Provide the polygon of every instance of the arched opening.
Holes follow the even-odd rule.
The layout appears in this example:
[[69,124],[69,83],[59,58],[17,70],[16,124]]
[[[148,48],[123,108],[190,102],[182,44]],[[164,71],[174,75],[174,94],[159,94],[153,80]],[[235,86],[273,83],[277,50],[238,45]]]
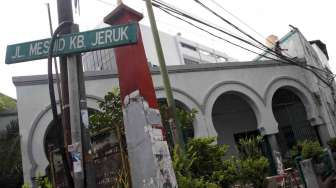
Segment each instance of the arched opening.
[[[66,184],[66,179],[64,167],[61,153],[59,148],[61,147],[60,144],[62,138],[60,130],[56,124],[55,125],[55,121],[51,121],[47,127],[47,128],[44,139],[44,149],[45,155],[46,155],[49,162],[49,164],[45,170],[47,176],[51,181],[54,175],[54,179],[55,183],[61,187],[66,187],[67,183]],[[61,118],[59,115],[59,122],[61,122]]]
[[279,88],[274,94],[272,100],[272,107],[273,113],[275,118],[278,123],[279,133],[277,134],[277,138],[280,149],[283,155],[288,156],[290,149],[300,141],[307,139],[314,139],[318,140],[318,135],[315,129],[311,125],[307,117],[306,109],[301,99],[289,88]]
[[217,144],[226,144],[230,146],[228,151],[228,155],[237,155],[238,153],[236,146],[241,138],[255,136],[260,132],[257,129],[257,119],[252,107],[250,105],[244,98],[241,94],[229,92],[230,93],[225,93],[219,96],[215,102],[212,111],[212,118],[213,124],[218,134],[217,139]]
[[[116,181],[119,171],[122,167],[120,147],[118,141],[117,136],[114,129],[107,126],[107,127],[99,129],[90,129],[91,147],[93,154],[93,161],[95,166],[96,172],[96,183],[100,185],[100,186],[113,187],[116,185]],[[49,164],[46,170],[47,175],[51,180],[55,181],[56,187],[66,187],[66,181],[64,169],[60,151],[59,150],[59,144],[60,134],[57,127],[53,120],[48,126],[45,135],[44,139],[44,143],[45,153],[48,159]],[[94,114],[99,112],[96,110],[88,108],[88,113],[89,117]]]
[[[193,122],[189,122],[185,112],[187,112],[188,113],[192,111],[182,102],[178,100],[175,100],[175,102],[177,110],[178,115],[180,119],[180,123],[182,120],[182,131],[184,142],[187,143],[188,139],[193,138],[194,136],[194,129]],[[162,98],[161,97],[158,101],[160,107],[161,115],[163,120],[162,122],[164,127],[165,127],[167,135],[167,139],[170,146],[173,146],[172,134],[170,128],[168,120],[168,115],[167,103],[166,99]]]

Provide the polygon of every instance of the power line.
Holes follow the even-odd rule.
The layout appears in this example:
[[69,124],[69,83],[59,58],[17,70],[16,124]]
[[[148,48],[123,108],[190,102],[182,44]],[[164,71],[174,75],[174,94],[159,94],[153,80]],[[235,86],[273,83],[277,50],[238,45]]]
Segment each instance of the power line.
[[[261,42],[262,46],[263,47],[258,46],[252,42],[246,40],[239,36],[227,32],[222,29],[212,25],[207,22],[196,18],[190,15],[168,5],[158,0],[153,0],[154,3],[152,3],[155,7],[155,3],[160,4],[156,6],[159,6],[167,10],[175,13],[185,17],[194,21],[202,24],[206,26],[221,32],[229,36],[248,44],[263,51],[267,51],[271,54],[278,58],[283,59],[283,57],[278,54],[278,53],[267,47],[265,47]],[[289,60],[285,59],[283,60],[287,61]],[[260,43],[259,40],[258,42]]]
[[[202,22],[206,23],[222,30],[233,35],[239,36],[238,37],[242,38],[244,37],[239,34],[235,33],[236,34],[233,34],[233,32],[215,24],[210,22],[211,21],[205,20],[189,13],[187,14],[182,10],[169,4],[164,2],[160,0],[152,0],[152,1],[169,10],[181,15],[185,14],[185,16],[188,16],[198,20]],[[248,38],[247,40],[249,40]]]
[[156,7],[160,7],[168,11],[175,12],[173,13],[178,14],[196,22],[200,23],[206,26],[221,32],[231,37],[248,44],[256,48],[258,48],[263,51],[265,50],[265,49],[252,43],[253,42],[247,41],[247,40],[235,35],[235,34],[230,33],[220,28],[214,26],[210,24],[205,22],[205,21],[200,20],[182,12],[177,10],[162,3],[156,0],[153,0],[152,5]]
[[[233,13],[226,9],[220,4],[214,0],[211,0],[211,2],[212,2],[217,6],[224,11],[229,14],[241,23],[247,27],[255,33],[265,40],[269,42],[273,45],[275,45],[275,43],[264,36],[251,26],[249,25],[241,19],[233,14]],[[291,56],[288,53],[284,52],[287,56]]]
[[[239,37],[235,36],[220,29],[209,24],[199,20],[191,16],[166,5],[156,0],[153,0],[153,6],[160,8],[161,10],[165,10],[166,14],[169,11],[175,13],[202,24],[214,29],[222,32],[232,37],[250,45],[264,51],[266,49],[264,49],[249,42],[244,39],[242,39]],[[262,54],[259,54],[249,49],[247,51],[254,53],[266,58],[278,61],[284,63],[299,66],[303,68],[312,72],[318,78],[325,83],[325,84],[330,85],[328,81],[326,81],[317,73],[313,70],[308,67],[310,66],[306,66],[294,61],[291,59],[281,54],[279,54],[271,49],[267,47],[267,51],[272,55],[279,58],[280,59],[274,59]],[[190,22],[189,23],[185,20],[183,20],[189,24],[193,25],[197,28],[200,29],[200,27],[196,26]],[[224,40],[225,41],[236,46],[238,45],[232,43],[232,42],[225,39]],[[218,36],[211,33],[211,34],[217,38],[223,39],[222,37],[218,37]],[[239,45],[238,46],[243,49],[245,50],[248,49]],[[201,30],[202,30],[210,34],[209,32],[202,28]],[[182,19],[179,16],[178,19]],[[278,60],[281,59],[282,61]],[[317,67],[314,68],[318,69]],[[176,17],[175,14],[174,17]],[[260,43],[259,40],[258,43]]]
[[[157,0],[153,0],[153,6],[164,8],[165,10],[170,11],[185,17],[189,19],[207,26],[211,28],[221,32],[229,36],[241,41],[261,50],[263,51],[267,50],[265,48],[258,46],[247,40],[228,32],[224,31],[220,28],[214,26],[206,22],[189,15],[183,12],[171,7],[168,5],[161,2]],[[267,51],[273,55],[281,59],[282,58],[284,57],[280,56],[279,55],[279,54],[271,49],[267,48],[269,49]],[[285,60],[287,61],[286,58]],[[159,4],[156,4],[157,3]]]
[[230,41],[221,37],[210,32],[184,19],[173,14],[161,7],[156,7],[158,8],[170,15],[174,17],[191,25],[196,28],[201,30],[215,37],[235,46],[250,52],[263,57],[267,58],[271,60],[282,62],[288,64],[290,63],[283,61],[282,61],[278,59],[272,58],[265,55],[261,54],[249,49],[237,44]]
[[269,50],[272,50],[265,45],[247,33],[241,29],[237,26],[232,23],[228,20],[221,16],[217,13],[201,2],[202,1],[197,0],[193,0],[197,3],[210,12],[228,24],[237,30],[251,39],[256,42],[260,45]]
[[[315,74],[319,79],[325,83],[325,84],[330,85],[329,83],[322,78],[321,79],[320,75],[311,69],[307,68],[304,64],[303,66],[299,63],[298,63],[287,57],[280,54],[279,54],[268,47],[250,35],[232,23],[223,17],[198,0],[193,0],[197,3],[210,12],[228,24],[239,31],[259,44],[264,47],[269,51],[275,53],[276,56],[280,58],[284,58],[285,61],[290,61],[290,62],[306,69],[309,70]],[[315,67],[315,68],[319,69],[316,67]]]
[[214,0],[211,0],[211,2],[212,2],[224,11],[229,14],[241,23],[250,29],[262,38],[269,41],[269,42],[273,43],[274,42],[270,41],[265,37],[249,25],[241,19],[233,14],[233,13],[224,8],[223,6]]
[[243,49],[256,54],[258,55],[262,55],[258,53],[246,48],[232,42],[219,36],[212,33],[192,23],[177,16],[160,7],[157,7],[160,9],[170,15],[178,19],[187,23],[192,26],[205,32],[215,37],[231,44],[235,46]]
[[103,3],[107,5],[116,6],[116,4],[113,4],[103,0],[95,0],[102,3]]

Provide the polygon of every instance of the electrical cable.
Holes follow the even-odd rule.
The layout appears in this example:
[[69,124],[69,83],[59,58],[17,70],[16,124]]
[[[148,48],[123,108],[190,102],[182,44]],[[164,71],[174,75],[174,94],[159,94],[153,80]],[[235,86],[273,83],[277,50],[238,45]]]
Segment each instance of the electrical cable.
[[175,13],[185,17],[189,19],[207,26],[211,28],[221,32],[231,37],[248,44],[254,47],[258,48],[263,51],[266,49],[257,46],[251,42],[247,40],[237,36],[222,29],[209,24],[203,21],[186,14],[175,9],[167,6],[167,5],[162,4],[159,2],[155,0],[153,0],[152,5],[158,8],[160,8],[159,7],[169,11],[171,11]]
[[203,31],[211,35],[212,36],[222,40],[237,47],[241,48],[252,53],[259,55],[262,55],[258,53],[249,49],[232,42],[228,40],[214,34],[200,27],[195,25],[192,23],[177,16],[165,10],[160,8],[161,10],[174,17],[189,24],[194,27]]
[[[249,44],[249,45],[259,49],[259,50],[266,51],[267,51],[273,55],[281,59],[281,58],[284,58],[281,56],[276,52],[269,48],[267,49],[263,47],[258,46],[252,42],[245,40],[247,39],[242,39],[241,37],[228,32],[223,30],[223,29],[216,27],[210,24],[198,19],[191,16],[187,14],[173,8],[156,0],[153,0],[152,5],[158,8],[164,9],[168,11],[175,12],[173,13],[178,14],[194,21],[202,24],[206,26],[221,32],[227,35],[245,43]],[[287,60],[285,59],[285,61],[289,61]]]
[[229,14],[244,25],[254,32],[262,38],[265,39],[270,42],[274,45],[275,44],[271,42],[273,41],[270,41],[265,37],[249,25],[243,21],[243,20],[236,16],[231,12],[226,9],[220,4],[214,0],[209,0],[219,7],[224,11]]
[[195,25],[192,23],[177,16],[165,10],[160,8],[161,10],[174,17],[189,24],[194,27],[203,31],[215,37],[235,46],[245,50],[247,51],[255,54],[269,59],[272,60],[292,65],[292,64],[285,61],[282,61],[278,59],[272,58],[263,54],[261,54],[249,49],[237,44],[230,41],[221,37],[210,32],[206,30],[205,29]]
[[[209,24],[204,22],[184,13],[173,8],[156,0],[153,0],[152,5],[156,7],[162,9],[160,10],[165,9],[166,11],[170,11],[175,13],[202,24],[222,32],[232,37],[250,45],[259,49],[265,51],[265,48],[267,48],[266,51],[278,58],[283,60],[282,63],[290,64],[298,66],[310,71],[311,72],[319,79],[326,84],[329,85],[329,82],[324,80],[320,75],[310,68],[310,65],[304,65],[295,61],[292,59],[281,54],[279,54],[272,49],[269,48],[249,35],[247,34],[249,36],[259,43],[263,46],[263,48],[256,45],[247,41],[246,40],[236,36],[232,36],[232,34],[226,32]],[[270,58],[267,56],[259,54],[261,56],[265,57],[269,59],[273,59],[274,61],[274,58]],[[318,69],[321,71],[325,71],[315,67],[313,68]],[[244,31],[241,32],[245,33]],[[231,22],[230,23],[233,25]]]
[[58,129],[58,134],[61,138],[58,139],[58,141],[59,147],[61,152],[62,160],[64,167],[68,184],[71,188],[75,186],[74,185],[72,177],[70,172],[70,168],[68,165],[67,158],[63,142],[63,129],[60,122],[58,117],[57,106],[55,96],[54,86],[53,82],[52,65],[52,60],[54,48],[55,41],[57,37],[57,35],[61,32],[64,27],[74,23],[71,21],[65,21],[60,24],[56,29],[53,34],[51,38],[48,53],[48,78],[49,90],[50,98],[51,108],[53,115],[53,121],[56,126],[58,126],[57,131]]
[[[247,27],[258,35],[262,38],[267,41],[273,45],[275,45],[275,43],[264,36],[251,26],[249,25],[241,19],[228,10],[226,9],[220,4],[214,0],[209,0],[212,2],[217,6],[224,11],[229,14],[241,23]],[[289,57],[290,55],[288,53],[284,52],[285,55]]]
[[[249,44],[249,45],[259,49],[260,50],[265,51],[265,49],[261,47],[257,46],[254,44],[246,40],[225,31],[220,28],[218,28],[193,17],[177,10],[173,8],[159,2],[160,1],[153,0],[152,5],[156,7],[162,9],[160,10],[164,9],[168,11],[175,12],[173,13],[178,14],[194,21],[202,24],[206,26],[221,32],[234,38],[245,43]],[[272,50],[271,53],[273,52],[273,54],[271,55],[277,56],[279,55],[274,52]],[[156,4],[157,1],[160,4]],[[164,7],[160,6],[163,5]]]
[[241,29],[237,26],[232,23],[211,9],[200,1],[198,0],[193,0],[197,3],[210,12],[228,24],[234,28],[248,37],[259,44],[260,45],[267,49],[268,50],[272,51],[272,49],[271,49],[267,46],[256,39]]
[[[269,51],[271,54],[279,58],[280,59],[271,58],[263,54],[260,54],[248,49],[247,52],[248,51],[257,54],[260,56],[273,60],[279,61],[279,62],[287,64],[294,65],[298,66],[310,71],[311,72],[319,79],[324,83],[329,86],[329,82],[324,80],[319,74],[305,66],[299,63],[294,61],[283,55],[280,55],[275,52],[271,49]],[[152,5],[162,10],[165,10],[166,14],[169,11],[171,11],[175,13],[183,16],[207,26],[213,28],[217,30],[221,30],[217,28],[201,21],[197,19],[185,14],[186,13],[182,13],[177,10],[170,7],[167,8],[167,5],[164,5],[165,7],[160,6],[164,4],[160,3],[161,5],[155,3],[159,1],[154,0],[152,0],[156,2],[152,3]],[[181,20],[181,19],[189,24],[190,24],[199,29],[201,28],[197,26],[196,26],[190,22],[187,21],[179,17],[177,18]],[[250,43],[247,43],[259,49],[264,50]],[[212,35],[223,40],[223,38],[213,34],[210,35]],[[238,45],[241,48],[245,50],[248,48],[246,48],[239,45]],[[200,29],[202,30],[210,34],[210,32],[209,32],[204,29]],[[228,42],[225,38],[224,41]],[[240,38],[235,36],[234,38]],[[245,42],[246,43],[247,42],[243,40],[243,42]],[[233,45],[237,46],[236,44],[233,44]],[[231,42],[229,42],[231,44],[233,43]],[[176,18],[175,14],[174,17]],[[281,59],[282,61],[278,60]]]
[[[201,2],[202,1],[197,0],[193,0],[197,3],[210,12],[228,24],[239,31],[244,34],[248,37],[256,42],[268,50],[268,51],[277,53],[270,48],[259,41],[241,29],[223,17],[221,16],[217,13]],[[304,68],[308,70],[309,70],[315,74],[318,78],[326,84],[329,85],[329,83],[324,80],[324,79],[319,76],[316,75],[319,74],[310,69]],[[281,55],[286,58],[283,60],[286,60],[298,65],[298,66],[305,67],[297,64],[297,62],[293,61],[294,60],[288,58],[288,57]],[[316,67],[315,67],[315,69],[320,69]]]

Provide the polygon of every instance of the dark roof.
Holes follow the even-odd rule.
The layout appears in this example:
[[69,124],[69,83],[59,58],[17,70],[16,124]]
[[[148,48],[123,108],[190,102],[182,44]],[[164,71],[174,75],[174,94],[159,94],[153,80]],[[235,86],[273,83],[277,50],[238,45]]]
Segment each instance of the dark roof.
[[140,13],[129,7],[124,4],[121,4],[117,7],[110,13],[106,16],[104,18],[104,23],[112,25],[119,24],[120,18],[122,18],[125,14],[129,14],[134,20],[132,21],[138,21],[142,19],[143,17],[144,16]]
[[316,44],[326,56],[329,61],[328,51],[327,53],[326,43],[325,45],[321,40],[320,40],[312,40],[314,41],[309,41],[310,44]]

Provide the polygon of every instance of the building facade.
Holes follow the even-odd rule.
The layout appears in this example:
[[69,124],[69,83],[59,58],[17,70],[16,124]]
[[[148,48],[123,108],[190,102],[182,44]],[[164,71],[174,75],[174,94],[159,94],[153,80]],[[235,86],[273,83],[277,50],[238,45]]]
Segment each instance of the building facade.
[[[262,58],[247,62],[232,62],[218,63],[214,61],[203,63],[188,63],[184,60],[188,53],[182,53],[174,58],[169,56],[166,60],[179,62],[178,65],[168,67],[169,74],[175,100],[188,109],[196,109],[198,113],[194,122],[194,137],[215,136],[218,144],[228,144],[230,148],[227,155],[237,155],[236,144],[239,138],[260,133],[264,135],[272,150],[281,151],[285,156],[294,144],[303,139],[318,139],[324,146],[328,139],[336,136],[335,127],[335,100],[333,88],[323,83],[310,71],[297,66],[281,63],[275,60],[266,60]],[[47,75],[14,77],[13,81],[17,89],[17,98],[24,177],[26,182],[30,182],[32,177],[39,173],[43,174],[48,165],[47,155],[45,151],[46,137],[52,118],[52,113],[50,108]],[[85,79],[88,107],[93,110],[98,110],[97,102],[103,99],[104,95],[118,85],[118,75],[115,68],[96,68],[97,66],[90,67],[90,55],[85,54],[83,60],[88,71],[85,75]],[[303,64],[313,64],[327,71],[326,63],[322,63],[319,56],[324,57],[326,61],[328,57],[320,45],[312,45],[296,30],[281,41],[281,48],[286,49],[286,53],[296,57]],[[151,67],[152,76],[158,100],[166,97],[158,67]],[[171,45],[181,44],[182,47],[176,47],[170,50],[183,49],[183,38],[177,43],[176,38],[171,40],[176,42]],[[101,58],[114,59],[108,49]],[[146,47],[146,37],[143,37],[147,54],[155,47]],[[147,56],[150,62],[156,62],[155,58]],[[229,58],[223,52],[220,58]],[[164,45],[166,40],[162,40]],[[151,51],[153,57],[155,53]]]
[[[162,41],[162,47],[164,51],[164,55],[167,65],[199,64],[210,63],[216,63],[231,62],[235,60],[223,52],[218,51],[214,49],[189,40],[184,38],[178,34],[175,36],[162,32],[159,32],[161,43]],[[107,49],[90,52],[88,52],[83,55],[83,65],[85,71],[103,71],[101,70],[117,71],[114,53],[114,49]],[[151,30],[148,26],[140,25],[141,33],[144,45],[146,56],[149,64],[152,66],[158,65],[158,59],[156,55],[155,46]],[[101,25],[101,27],[108,26],[106,25]]]

